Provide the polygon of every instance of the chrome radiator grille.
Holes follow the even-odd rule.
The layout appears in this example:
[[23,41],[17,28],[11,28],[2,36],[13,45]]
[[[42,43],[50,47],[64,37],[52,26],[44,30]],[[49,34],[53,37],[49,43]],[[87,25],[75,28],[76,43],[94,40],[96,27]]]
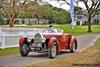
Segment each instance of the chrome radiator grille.
[[42,46],[42,38],[41,34],[37,33],[36,35],[35,33],[34,40],[34,45],[35,47],[39,47]]

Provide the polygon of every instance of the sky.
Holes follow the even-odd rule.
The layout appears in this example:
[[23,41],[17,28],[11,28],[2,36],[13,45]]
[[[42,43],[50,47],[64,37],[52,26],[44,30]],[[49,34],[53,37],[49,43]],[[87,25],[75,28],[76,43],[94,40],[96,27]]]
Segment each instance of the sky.
[[[69,10],[70,8],[71,7],[66,4],[61,5],[56,1],[49,0],[45,0],[43,1],[47,2],[52,5],[56,7],[66,9],[64,10]],[[86,9],[83,3],[79,3],[78,6],[83,7],[81,8]]]

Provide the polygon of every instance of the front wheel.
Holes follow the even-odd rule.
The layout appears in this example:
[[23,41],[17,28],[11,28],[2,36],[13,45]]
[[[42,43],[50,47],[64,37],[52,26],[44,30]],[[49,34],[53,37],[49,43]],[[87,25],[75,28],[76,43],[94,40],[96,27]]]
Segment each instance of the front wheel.
[[54,42],[51,47],[48,51],[48,55],[50,59],[51,58],[52,59],[56,57],[57,51],[56,42]]
[[76,45],[74,41],[70,48],[70,52],[73,53],[74,53],[76,49]]
[[25,45],[19,47],[20,55],[24,57],[28,55],[29,52],[29,48],[27,44],[23,44]]

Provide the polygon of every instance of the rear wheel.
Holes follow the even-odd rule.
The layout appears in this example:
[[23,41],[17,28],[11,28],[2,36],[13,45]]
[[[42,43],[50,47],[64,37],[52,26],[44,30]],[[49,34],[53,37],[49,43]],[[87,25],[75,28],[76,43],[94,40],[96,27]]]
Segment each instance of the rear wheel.
[[76,45],[74,41],[70,48],[70,52],[73,53],[74,53],[76,49]]
[[29,52],[29,48],[27,44],[23,44],[25,45],[19,47],[20,55],[24,57],[28,55]]
[[50,59],[51,58],[52,59],[56,57],[57,51],[56,42],[54,42],[51,47],[48,51],[48,55]]

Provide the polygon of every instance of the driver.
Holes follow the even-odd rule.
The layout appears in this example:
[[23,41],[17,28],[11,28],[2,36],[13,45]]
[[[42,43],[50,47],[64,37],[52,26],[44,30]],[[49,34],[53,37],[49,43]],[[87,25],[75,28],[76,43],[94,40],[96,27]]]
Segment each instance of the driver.
[[53,33],[56,31],[53,29],[53,25],[49,25],[48,30],[47,28],[46,32]]

